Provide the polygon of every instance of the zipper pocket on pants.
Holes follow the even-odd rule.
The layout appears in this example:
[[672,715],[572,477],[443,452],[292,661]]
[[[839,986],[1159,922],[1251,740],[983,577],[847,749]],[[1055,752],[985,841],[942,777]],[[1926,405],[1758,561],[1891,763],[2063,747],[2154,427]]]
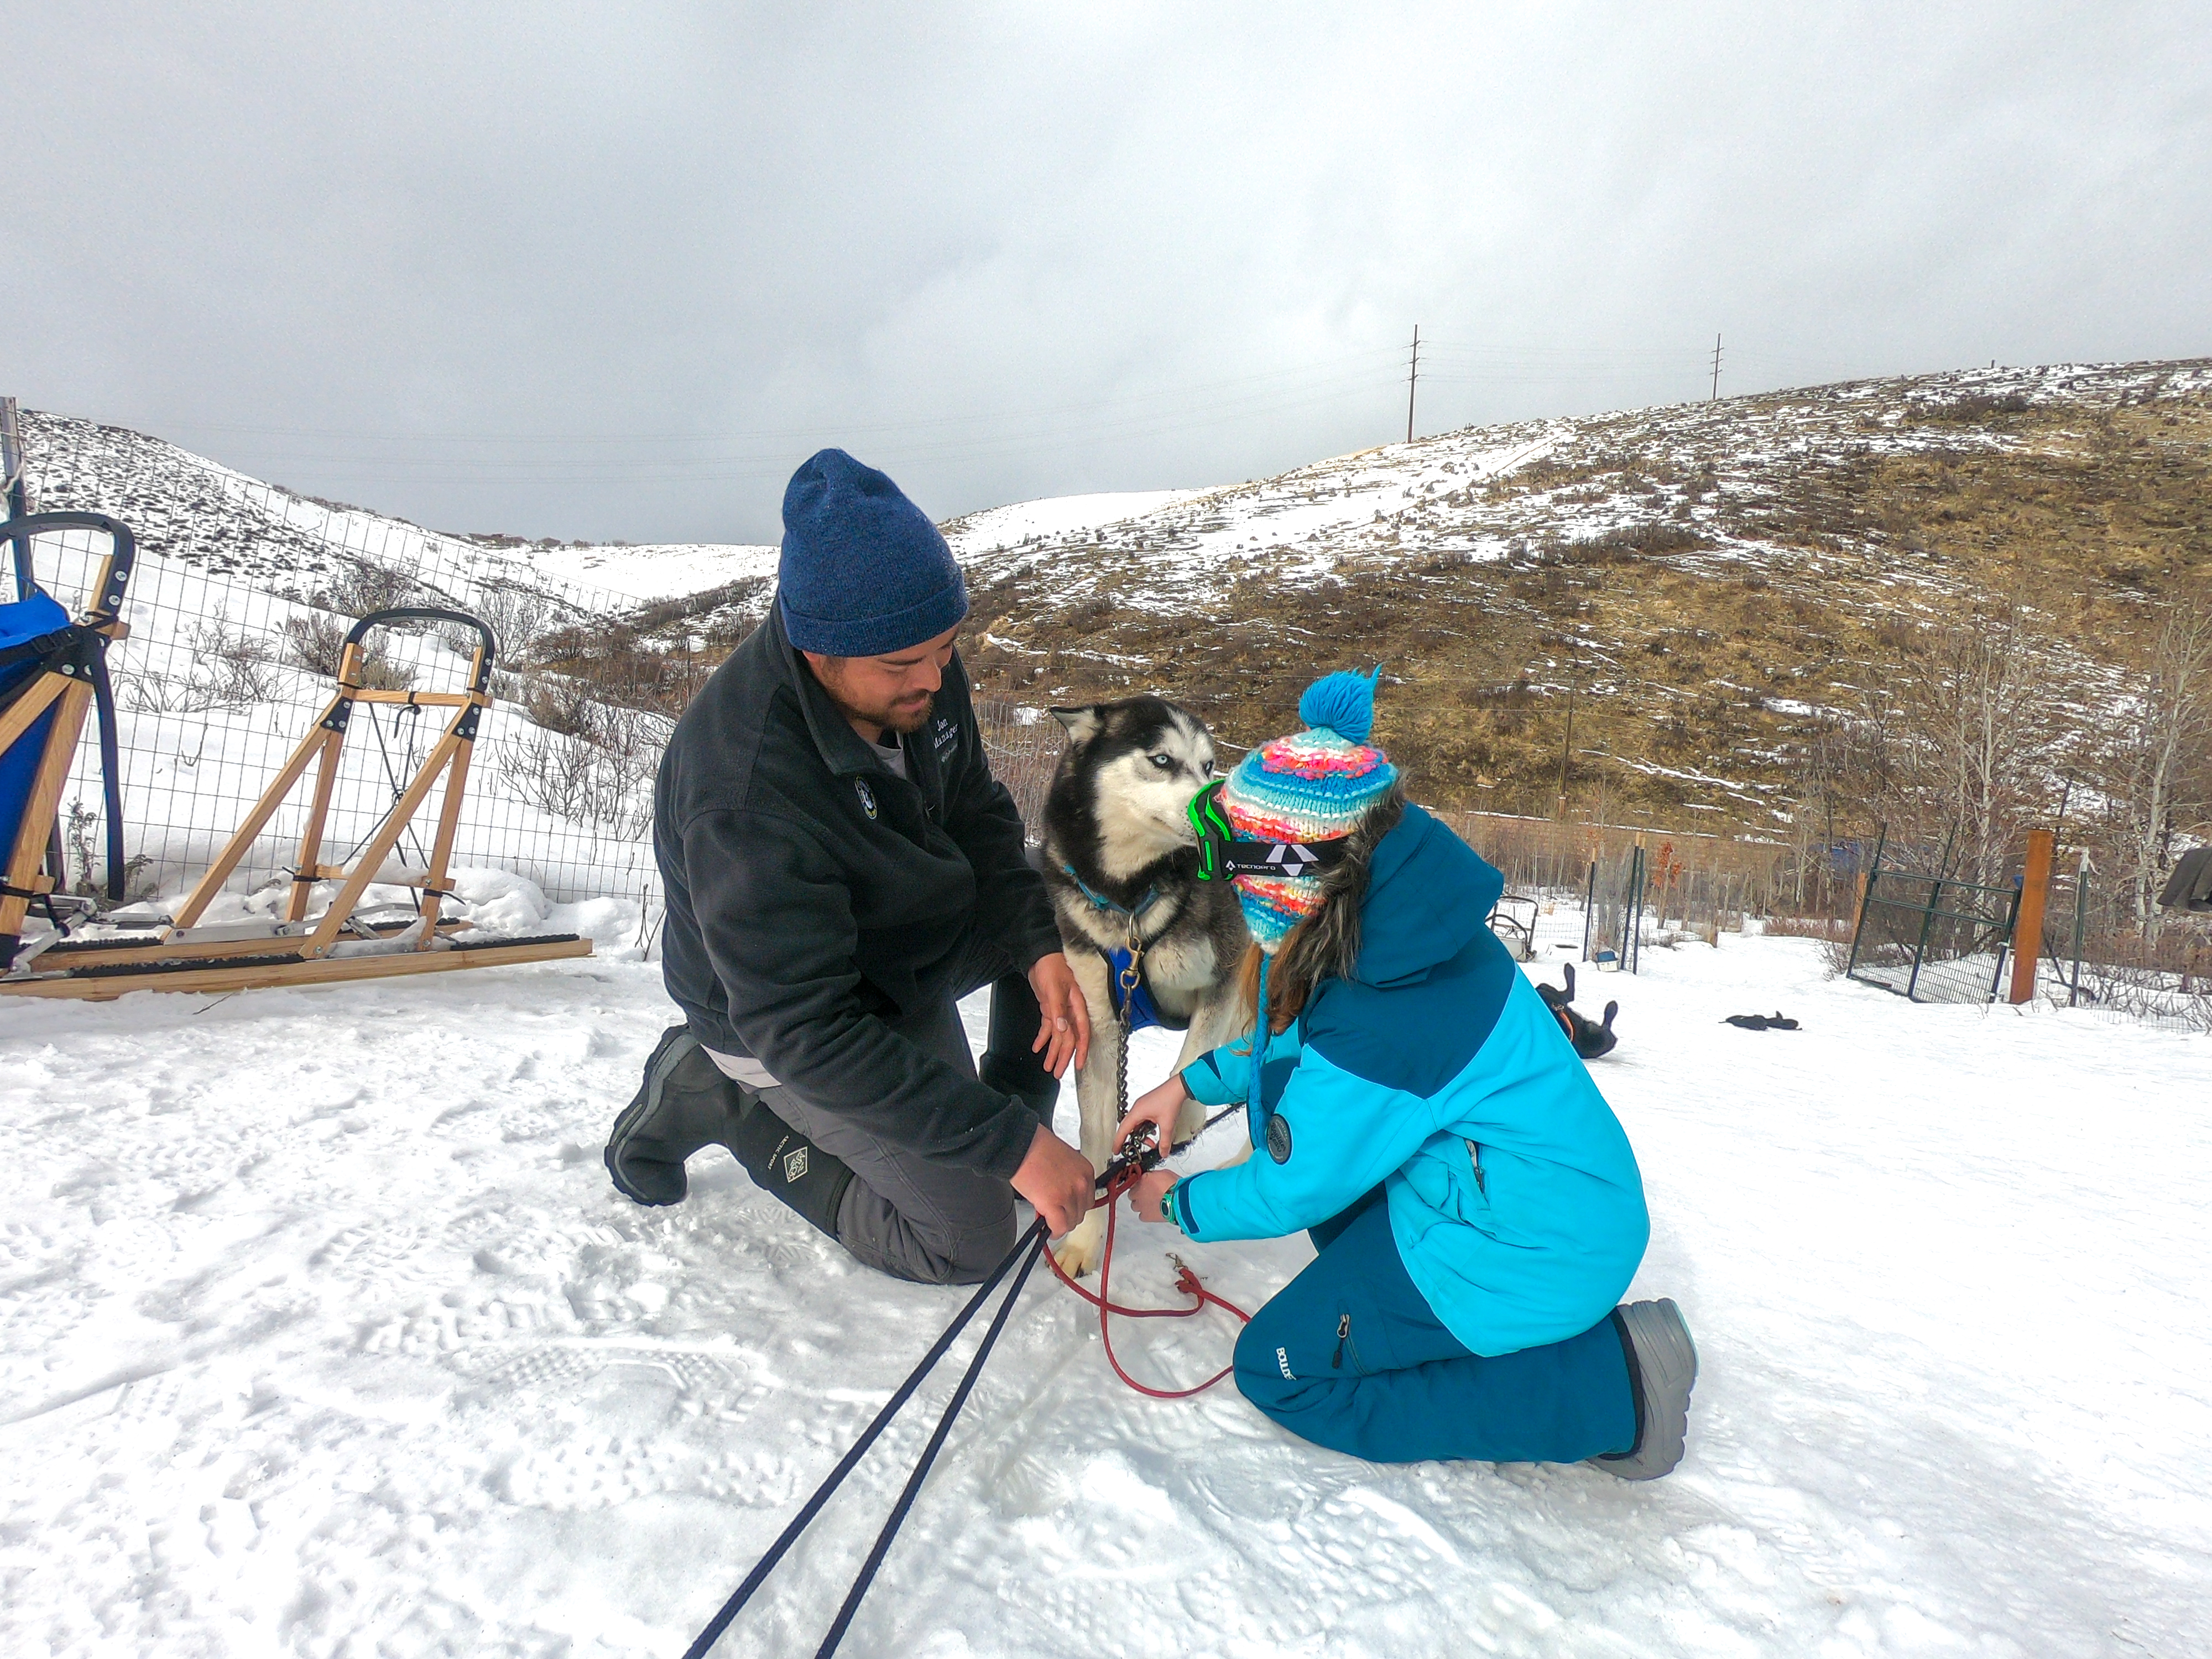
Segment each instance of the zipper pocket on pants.
[[1337,1370],[1342,1368],[1345,1347],[1350,1334],[1351,1318],[1348,1312],[1341,1316],[1337,1331],[1337,1342],[1331,1363],[1331,1368]]

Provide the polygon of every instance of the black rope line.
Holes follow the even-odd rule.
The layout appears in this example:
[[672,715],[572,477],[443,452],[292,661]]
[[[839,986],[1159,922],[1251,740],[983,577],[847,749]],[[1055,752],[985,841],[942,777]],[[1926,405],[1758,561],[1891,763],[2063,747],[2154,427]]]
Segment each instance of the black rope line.
[[816,1659],[832,1659],[962,1409],[1047,1242],[1042,1220],[1033,1231],[1027,1256],[971,1360],[925,1449],[917,1462],[817,1654]]
[[1042,1217],[988,1276],[965,1305],[763,1556],[686,1650],[683,1659],[703,1659],[726,1628],[903,1407],[1026,1249],[1033,1256],[1044,1242],[1048,1224]]

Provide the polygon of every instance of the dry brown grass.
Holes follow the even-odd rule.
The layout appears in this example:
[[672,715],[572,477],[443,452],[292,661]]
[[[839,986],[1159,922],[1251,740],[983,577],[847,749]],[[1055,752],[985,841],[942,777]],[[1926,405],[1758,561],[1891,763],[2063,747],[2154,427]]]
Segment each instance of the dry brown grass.
[[[2212,410],[2203,398],[2052,410],[2002,398],[1955,399],[1916,413],[1913,453],[1878,449],[1771,465],[1720,489],[1711,470],[1679,469],[1669,487],[1717,510],[1698,531],[1662,521],[1581,544],[1560,540],[1532,507],[1523,557],[1481,562],[1413,552],[1346,558],[1333,579],[1300,587],[1248,579],[1174,617],[1066,599],[1080,557],[979,592],[976,613],[997,637],[1018,642],[969,653],[979,684],[1030,701],[1073,701],[1156,688],[1198,708],[1231,741],[1249,743],[1275,732],[1316,665],[1381,659],[1395,687],[1381,702],[1376,734],[1431,799],[1472,810],[1547,817],[1557,810],[1565,750],[1571,815],[1638,823],[1775,829],[1779,805],[1798,795],[1820,721],[1772,705],[1846,706],[1860,687],[1907,672],[1905,649],[1921,624],[1965,614],[1992,592],[2025,596],[2038,625],[2088,666],[2120,660],[2147,623],[2146,596],[2212,580]],[[1667,468],[1649,457],[1627,471],[1602,457],[1584,465],[1529,467],[1483,489],[1491,505],[1565,487],[1644,497]],[[1711,557],[1715,538],[1756,539],[1759,560]],[[1741,400],[1747,416],[1782,408],[1780,398]]]

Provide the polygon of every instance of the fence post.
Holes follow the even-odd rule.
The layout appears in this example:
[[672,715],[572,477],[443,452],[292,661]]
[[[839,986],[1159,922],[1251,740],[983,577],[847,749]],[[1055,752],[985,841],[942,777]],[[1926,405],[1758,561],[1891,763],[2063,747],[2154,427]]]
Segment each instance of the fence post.
[[2013,969],[2008,1002],[2017,1006],[2033,999],[2043,925],[2055,854],[2055,832],[2045,828],[2029,831],[2026,864],[2013,932]]
[[1646,868],[1644,846],[1639,842],[1633,849],[1631,865],[1631,886],[1632,898],[1623,951],[1628,969],[1632,974],[1640,973],[1640,928],[1646,880]]
[[2087,903],[2087,878],[2089,866],[2087,852],[2084,849],[2078,853],[2075,884],[2075,910],[2074,932],[2072,974],[2069,992],[2068,1006],[2077,1006],[2085,945],[2086,922]]
[[1905,993],[1908,1000],[1917,1000],[1917,986],[1924,959],[1924,951],[1940,904],[1940,893],[1945,881],[1940,876],[1932,878],[1923,925],[1915,944],[1912,966]]
[[1595,887],[1598,872],[1598,863],[1594,860],[1589,866],[1586,891],[1585,909],[1585,922],[1580,960],[1586,963],[1589,961],[1589,947],[1594,919]]
[[1886,847],[1886,823],[1878,829],[1877,842],[1870,866],[1863,875],[1856,921],[1844,976],[1849,979],[1854,972],[1872,892],[1879,875],[1882,854]]

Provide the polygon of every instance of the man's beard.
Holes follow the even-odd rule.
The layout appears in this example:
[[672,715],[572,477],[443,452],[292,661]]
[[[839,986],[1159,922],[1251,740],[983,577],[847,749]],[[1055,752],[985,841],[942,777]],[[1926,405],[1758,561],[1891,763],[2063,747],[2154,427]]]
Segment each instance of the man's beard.
[[927,723],[933,711],[934,694],[924,694],[918,702],[908,701],[885,708],[863,708],[848,700],[843,678],[818,673],[815,678],[842,714],[903,735],[919,731]]
[[918,705],[910,703],[882,714],[867,716],[890,730],[903,735],[918,732],[927,725],[933,711],[934,696],[931,694],[923,696]]

